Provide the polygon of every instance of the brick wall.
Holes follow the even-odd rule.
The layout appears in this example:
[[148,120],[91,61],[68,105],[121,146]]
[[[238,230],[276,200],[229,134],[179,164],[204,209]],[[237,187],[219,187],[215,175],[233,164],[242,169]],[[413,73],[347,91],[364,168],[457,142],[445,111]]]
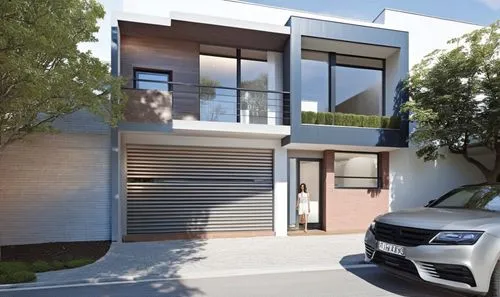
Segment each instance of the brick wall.
[[79,112],[58,121],[56,125],[62,132],[57,134],[35,134],[8,146],[0,154],[0,245],[10,245],[48,242],[73,241],[110,240],[110,141],[109,128],[93,116],[84,112]]
[[368,189],[345,189],[335,188],[334,155],[335,157],[335,151],[325,151],[323,158],[323,172],[322,176],[323,190],[323,225],[326,231],[331,232],[345,233],[365,231],[369,224],[377,215],[382,214],[388,211],[389,193],[389,153],[385,152],[380,154],[380,162],[379,175],[381,178],[381,188],[376,190]]

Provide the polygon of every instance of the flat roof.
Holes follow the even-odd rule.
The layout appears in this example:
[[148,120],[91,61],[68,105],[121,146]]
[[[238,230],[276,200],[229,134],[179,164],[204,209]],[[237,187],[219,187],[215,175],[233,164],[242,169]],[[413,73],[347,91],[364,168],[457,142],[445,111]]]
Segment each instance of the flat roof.
[[[459,23],[472,25],[480,27],[484,27],[484,25],[482,25],[466,21],[463,21],[449,18],[441,17],[433,15],[429,15],[421,13],[414,12],[397,9],[391,8],[384,8],[373,20],[373,22],[377,20],[379,16],[387,10],[406,14],[410,14],[425,17],[437,19],[447,21]],[[224,0],[227,1],[229,0]]]
[[116,22],[123,21],[134,23],[138,23],[165,26],[171,26],[171,21],[179,21],[226,27],[273,33],[286,35],[290,35],[290,27],[284,25],[282,26],[271,24],[254,22],[243,20],[239,20],[214,16],[189,13],[175,11],[171,11],[169,17],[160,17],[134,13],[124,12],[117,12],[114,17]]

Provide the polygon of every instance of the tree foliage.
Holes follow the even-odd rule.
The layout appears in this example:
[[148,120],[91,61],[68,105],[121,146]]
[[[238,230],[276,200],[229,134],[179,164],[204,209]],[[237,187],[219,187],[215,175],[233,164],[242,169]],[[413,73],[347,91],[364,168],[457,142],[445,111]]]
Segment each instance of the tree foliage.
[[[468,161],[481,170],[487,180],[491,182],[496,181],[500,174],[500,21],[489,26],[449,41],[450,48],[446,50],[437,50],[427,56],[413,68],[410,77],[407,82],[407,89],[411,99],[403,106],[403,110],[411,112],[411,120],[416,122],[417,127],[409,138],[418,146],[417,155],[426,161],[433,160],[444,156],[441,148],[448,148],[451,153],[460,154]],[[493,164],[484,164],[471,157],[469,152],[472,146],[486,148],[495,156]]]
[[266,73],[261,73],[258,77],[252,80],[246,80],[241,82],[241,88],[249,90],[259,90],[257,91],[241,91],[241,108],[249,110],[252,117],[254,117],[256,121],[260,122],[267,123],[268,96],[274,96],[277,98],[273,98],[273,104],[277,106],[279,98],[275,94],[271,94],[266,92],[257,92],[260,91],[268,91],[268,79]]
[[121,89],[123,80],[111,76],[109,66],[87,52],[80,51],[77,45],[83,42],[97,42],[94,34],[98,31],[97,20],[104,17],[105,12],[102,6],[94,0],[1,0],[0,5],[0,149],[7,144],[31,132],[50,128],[52,122],[56,119],[79,110],[84,109],[101,116],[105,121],[114,126],[122,117],[125,99]]

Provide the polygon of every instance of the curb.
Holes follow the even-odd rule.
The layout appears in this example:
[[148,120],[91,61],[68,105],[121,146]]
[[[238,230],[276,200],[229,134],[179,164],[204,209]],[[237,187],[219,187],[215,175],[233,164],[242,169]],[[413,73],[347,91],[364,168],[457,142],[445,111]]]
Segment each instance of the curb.
[[127,279],[115,277],[108,278],[72,280],[56,282],[38,282],[14,284],[0,285],[0,292],[36,290],[61,288],[68,287],[95,286],[119,284],[129,284],[151,282],[180,280],[217,278],[246,276],[287,273],[308,272],[335,270],[346,270],[370,268],[376,267],[376,265],[368,263],[363,263],[361,264],[338,265],[326,267],[316,267],[288,269],[271,269],[262,271],[256,270],[224,271],[214,273],[194,274],[177,277],[161,277],[137,278]]

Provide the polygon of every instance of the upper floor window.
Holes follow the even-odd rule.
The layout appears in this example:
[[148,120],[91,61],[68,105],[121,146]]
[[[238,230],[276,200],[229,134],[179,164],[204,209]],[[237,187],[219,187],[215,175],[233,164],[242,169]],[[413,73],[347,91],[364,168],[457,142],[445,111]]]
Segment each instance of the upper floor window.
[[383,90],[384,60],[349,56],[336,55],[335,68],[335,84],[334,88],[335,96],[335,112],[368,115],[383,115]]
[[329,54],[325,52],[306,51],[302,51],[301,70],[301,88],[302,92],[301,97],[301,111],[326,112],[330,111],[329,110]]
[[219,56],[202,54],[200,57],[200,89],[200,120],[205,121],[237,122],[237,93],[236,89],[237,85],[237,59],[230,56]]
[[139,89],[152,90],[167,91],[171,91],[171,84],[170,84],[172,76],[172,71],[154,70],[149,70],[135,69],[134,74],[135,88]]
[[335,155],[334,167],[335,177],[335,188],[378,188],[379,186],[378,154],[373,153],[346,153],[336,152]]
[[267,92],[270,65],[267,60],[267,51],[240,49],[208,45],[200,45],[200,119],[206,121],[239,122],[249,124],[267,124],[270,116],[267,111],[279,104],[279,98],[270,97]]

